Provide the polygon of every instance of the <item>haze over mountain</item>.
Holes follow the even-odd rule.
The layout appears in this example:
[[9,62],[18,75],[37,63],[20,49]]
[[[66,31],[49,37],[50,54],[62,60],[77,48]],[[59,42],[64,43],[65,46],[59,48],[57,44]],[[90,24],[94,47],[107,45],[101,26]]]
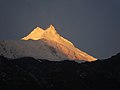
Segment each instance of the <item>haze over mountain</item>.
[[38,27],[33,30],[30,34],[24,37],[20,40],[1,40],[0,43],[0,55],[2,55],[9,58],[13,58],[28,57],[33,57],[39,59],[56,60],[56,61],[69,59],[70,60],[81,60],[90,61],[94,61],[97,59],[93,57],[82,51],[77,48],[69,41],[58,34],[53,25],[49,25],[51,26],[45,30],[42,30],[44,29]]

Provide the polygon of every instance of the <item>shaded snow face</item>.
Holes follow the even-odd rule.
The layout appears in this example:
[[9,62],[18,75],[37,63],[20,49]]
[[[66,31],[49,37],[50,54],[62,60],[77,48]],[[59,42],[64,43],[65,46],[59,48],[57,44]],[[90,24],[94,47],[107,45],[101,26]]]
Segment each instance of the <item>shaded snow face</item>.
[[44,42],[41,40],[36,41],[28,40],[30,41],[15,40],[7,40],[3,41],[0,41],[0,55],[2,55],[9,58],[13,58],[28,57],[33,57],[37,59],[41,59],[56,60],[62,60],[67,59],[66,56],[65,56],[61,53],[50,46],[49,46]]

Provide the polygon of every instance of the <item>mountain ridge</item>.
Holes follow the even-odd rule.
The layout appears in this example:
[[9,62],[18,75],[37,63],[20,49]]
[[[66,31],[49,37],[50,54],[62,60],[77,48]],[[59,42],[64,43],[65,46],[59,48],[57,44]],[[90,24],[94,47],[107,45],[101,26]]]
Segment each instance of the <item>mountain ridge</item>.
[[73,45],[74,46],[71,42],[64,38],[60,35],[58,34],[54,26],[52,25],[50,25],[49,28],[45,29],[45,30],[39,27],[37,27],[30,33],[26,36],[21,39],[23,40],[27,40],[32,39],[33,40],[46,39],[55,41],[63,44],[63,42],[66,43],[64,41],[68,42],[65,44],[69,45]]
[[30,56],[35,58],[38,59],[43,59],[52,60],[50,61],[56,60],[58,61],[67,59],[72,60],[80,60],[89,61],[93,61],[97,60],[97,59],[80,50],[74,46],[71,42],[60,35],[57,32],[54,26],[53,25],[49,25],[51,26],[45,30],[39,27],[36,28],[30,33],[26,36],[22,38],[20,39],[22,40],[6,40],[0,41],[0,55],[4,55],[6,57],[11,58],[28,57]]

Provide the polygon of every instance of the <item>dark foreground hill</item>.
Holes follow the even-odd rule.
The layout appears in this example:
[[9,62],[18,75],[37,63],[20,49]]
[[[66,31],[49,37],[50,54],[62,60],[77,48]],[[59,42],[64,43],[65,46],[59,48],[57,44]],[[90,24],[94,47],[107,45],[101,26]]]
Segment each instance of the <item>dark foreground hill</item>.
[[14,59],[15,60],[5,58],[1,56],[0,59],[0,90],[69,90],[67,89],[81,90],[120,90],[120,54],[118,54],[108,59],[100,61],[100,60],[95,61],[90,63],[91,62],[80,63],[82,64],[72,61],[66,61],[68,60],[56,62],[45,60],[37,60],[33,58],[27,57],[26,58]]

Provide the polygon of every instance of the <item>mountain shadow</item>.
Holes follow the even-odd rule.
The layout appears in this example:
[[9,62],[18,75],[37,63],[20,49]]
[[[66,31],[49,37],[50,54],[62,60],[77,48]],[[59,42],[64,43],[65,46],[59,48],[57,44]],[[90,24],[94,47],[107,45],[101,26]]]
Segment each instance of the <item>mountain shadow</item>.
[[0,58],[0,90],[56,90],[66,90],[71,89],[78,90],[76,89],[85,90],[119,90],[120,88],[120,53],[108,59],[104,60],[99,60],[92,62],[76,63],[78,62],[65,60],[63,61],[51,61],[39,59],[35,59],[31,57],[27,57],[16,59],[9,59],[2,56]]

